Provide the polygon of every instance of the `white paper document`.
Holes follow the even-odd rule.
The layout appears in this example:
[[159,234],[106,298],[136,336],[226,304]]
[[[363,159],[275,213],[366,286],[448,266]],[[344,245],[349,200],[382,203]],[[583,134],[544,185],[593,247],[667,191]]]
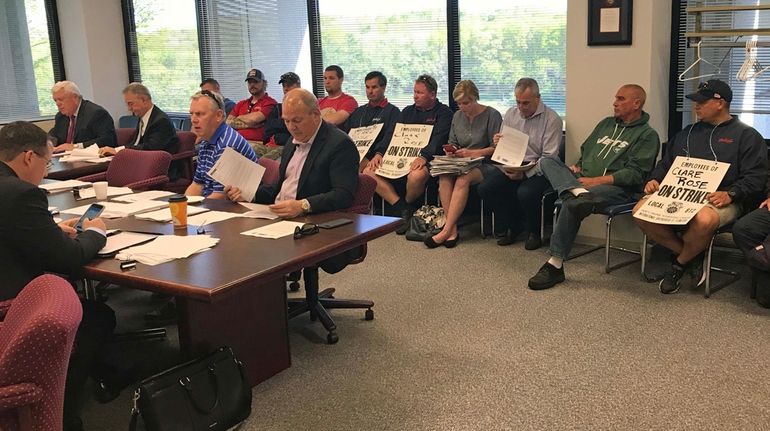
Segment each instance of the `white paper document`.
[[616,7],[612,8],[600,8],[600,24],[599,33],[615,33],[620,31],[620,8]]
[[293,235],[296,227],[300,227],[305,223],[286,221],[280,221],[265,226],[242,232],[240,233],[243,235],[253,236],[262,238],[275,239],[291,235]]
[[350,130],[349,135],[353,141],[359,153],[359,160],[362,160],[379,134],[383,126],[383,123],[379,123],[368,126],[353,128]]
[[[135,215],[135,219],[147,220],[161,222],[171,222],[172,219],[170,210],[167,208],[162,208],[157,210],[143,213]],[[193,215],[208,212],[209,208],[188,206],[187,210],[188,218]]]
[[74,187],[91,186],[91,183],[77,180],[67,180],[65,181],[58,181],[39,185],[39,188],[43,189],[50,193],[58,192],[61,191],[70,190]]
[[64,156],[59,159],[63,162],[84,162],[101,163],[110,161],[112,157],[99,157],[99,146],[94,144],[86,148],[74,148],[69,155]]
[[[101,204],[105,207],[100,217],[105,218],[120,218],[168,206],[168,202],[158,201],[145,201],[130,203],[110,202],[101,202]],[[65,214],[83,215],[90,205],[91,204],[60,211]]]
[[193,235],[187,236],[163,235],[148,243],[128,248],[118,253],[115,258],[119,260],[126,260],[133,259],[141,263],[149,265],[155,265],[171,261],[172,260],[186,258],[192,255],[209,249],[213,247],[219,242],[219,238],[213,238],[208,235]]
[[[124,187],[118,187],[108,186],[108,197],[113,196],[129,195],[134,192],[130,188]],[[82,199],[95,198],[95,192],[93,188],[86,189],[80,190],[79,194]]]
[[528,135],[516,129],[507,126],[503,126],[501,131],[502,135],[496,146],[495,150],[492,156],[492,161],[500,163],[507,166],[518,167],[521,165],[525,155],[529,139]]
[[687,224],[696,213],[707,204],[707,196],[711,193],[716,191],[731,164],[710,160],[678,156],[672,164],[657,191],[645,199],[645,203],[637,211],[633,217],[658,224],[677,225]]
[[278,218],[278,216],[270,210],[268,205],[252,203],[239,203],[250,210],[249,212],[239,214],[243,217],[265,219],[272,220]]
[[122,232],[109,236],[108,235],[106,245],[97,253],[102,256],[111,254],[126,248],[146,242],[156,238],[157,235],[131,232]]
[[168,191],[158,190],[151,190],[120,197],[113,199],[117,201],[128,202],[136,202],[146,200],[153,200],[164,197],[175,195],[176,193]]
[[265,168],[247,158],[230,147],[227,147],[212,168],[208,171],[208,175],[218,182],[226,186],[231,185],[239,188],[244,199],[248,201],[253,200],[265,170]]
[[236,218],[241,216],[241,214],[228,212],[218,211],[210,211],[191,216],[188,214],[187,222],[190,225],[200,226],[222,221],[228,220],[232,218]]

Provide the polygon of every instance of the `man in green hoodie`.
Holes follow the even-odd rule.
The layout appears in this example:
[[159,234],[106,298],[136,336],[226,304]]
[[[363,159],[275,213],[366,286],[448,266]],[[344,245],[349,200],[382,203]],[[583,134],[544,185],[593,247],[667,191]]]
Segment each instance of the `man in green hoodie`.
[[541,170],[563,201],[560,213],[550,241],[550,258],[528,282],[529,288],[535,290],[548,289],[565,280],[563,262],[568,257],[582,221],[587,216],[608,206],[632,201],[635,194],[640,193],[645,180],[653,168],[660,146],[658,133],[648,125],[649,115],[642,110],[647,96],[643,88],[634,84],[626,84],[617,91],[613,105],[614,115],[601,121],[581,146],[581,156],[575,164],[569,167],[557,159],[544,157],[539,163]]

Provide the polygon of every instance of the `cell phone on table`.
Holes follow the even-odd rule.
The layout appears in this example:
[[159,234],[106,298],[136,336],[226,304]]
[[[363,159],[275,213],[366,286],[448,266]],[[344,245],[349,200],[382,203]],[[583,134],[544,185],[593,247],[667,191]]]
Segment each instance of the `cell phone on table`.
[[94,219],[98,217],[104,211],[104,206],[100,204],[94,203],[89,206],[89,207],[76,223],[74,227],[78,233],[83,232],[83,225],[84,221]]
[[459,149],[457,145],[453,144],[447,144],[443,146],[443,149],[446,154],[452,154],[456,152]]
[[340,218],[318,224],[318,227],[325,229],[330,229],[349,224],[353,222],[353,220],[344,218]]

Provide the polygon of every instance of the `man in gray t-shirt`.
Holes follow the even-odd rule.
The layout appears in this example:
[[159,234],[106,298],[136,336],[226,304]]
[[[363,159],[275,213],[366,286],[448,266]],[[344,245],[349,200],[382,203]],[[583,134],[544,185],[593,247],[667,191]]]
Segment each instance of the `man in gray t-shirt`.
[[[541,247],[540,229],[541,217],[540,213],[541,199],[544,192],[550,185],[548,181],[542,174],[537,164],[541,158],[547,157],[558,158],[562,138],[563,122],[557,113],[548,107],[541,101],[538,83],[533,78],[521,78],[516,84],[514,91],[516,105],[508,110],[503,119],[503,125],[519,130],[529,136],[528,145],[523,162],[536,165],[528,171],[506,171],[500,166],[490,172],[478,186],[478,193],[496,213],[496,223],[506,229],[505,236],[499,239],[497,243],[502,246],[513,244],[522,232],[527,232],[528,236],[524,246],[528,251]],[[502,135],[498,134],[493,138],[496,145]]]

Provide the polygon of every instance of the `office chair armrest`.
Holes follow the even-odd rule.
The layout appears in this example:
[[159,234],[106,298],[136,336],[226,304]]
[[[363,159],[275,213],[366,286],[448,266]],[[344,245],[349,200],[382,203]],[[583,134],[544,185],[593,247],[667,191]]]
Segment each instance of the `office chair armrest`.
[[107,181],[107,176],[106,171],[104,172],[88,175],[83,177],[77,178],[77,180],[82,181],[88,182]]
[[0,412],[7,410],[15,409],[24,406],[33,404],[42,400],[43,390],[38,386],[32,383],[22,383],[0,387]]
[[173,161],[178,160],[182,160],[186,159],[191,158],[196,155],[194,151],[183,151],[185,152],[181,152],[174,154],[172,154],[172,156],[171,160]]
[[169,177],[166,175],[161,175],[124,185],[134,191],[140,191],[152,189],[152,188],[161,186],[169,182]]

